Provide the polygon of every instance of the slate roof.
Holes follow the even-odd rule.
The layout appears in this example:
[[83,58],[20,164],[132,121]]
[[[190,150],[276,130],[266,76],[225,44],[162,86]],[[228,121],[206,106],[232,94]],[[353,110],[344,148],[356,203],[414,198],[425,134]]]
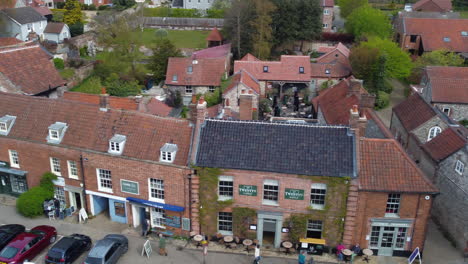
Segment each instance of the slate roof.
[[397,142],[393,139],[372,139],[360,138],[360,158],[359,185],[359,189],[363,191],[377,191],[407,193],[438,193],[438,189],[429,181],[418,167],[409,157]]
[[413,10],[418,11],[432,11],[447,12],[452,10],[452,5],[451,0],[420,0],[417,2],[412,6]]
[[226,44],[209,48],[203,49],[192,53],[192,59],[199,58],[221,58],[219,57],[225,58],[230,54],[231,50],[231,44],[229,43],[230,44]]
[[174,164],[183,166],[187,165],[192,129],[186,120],[170,118],[165,118],[133,111],[109,109],[105,111],[100,111],[99,106],[91,104],[65,100],[61,100],[6,93],[0,93],[0,116],[8,115],[16,116],[15,122],[8,136],[24,140],[31,140],[42,143],[47,143],[48,127],[56,122],[62,122],[67,123],[68,127],[59,146],[74,147],[107,153],[110,139],[116,134],[127,136],[123,156],[146,160],[159,161],[160,149],[164,144],[169,143],[177,144],[178,150]]
[[[280,61],[261,61],[253,56],[248,56],[249,54],[240,60],[235,61],[234,66],[234,72],[238,72],[241,70],[245,70],[258,80],[279,81],[289,81],[310,82],[310,56],[304,56],[282,55]],[[299,73],[299,67],[304,67],[304,73]],[[263,71],[263,66],[268,66],[268,72]]]
[[378,138],[382,139],[389,138],[394,138],[393,134],[391,132],[376,113],[373,109],[366,108],[365,110],[364,108],[364,114],[365,114],[368,121],[366,128],[365,135],[366,138]]
[[431,101],[434,102],[457,103],[461,103],[468,104],[468,67],[458,67],[436,66],[427,66],[426,69],[426,73],[429,78],[429,82],[431,83],[432,91],[432,97]]
[[64,23],[56,22],[48,22],[46,28],[44,29],[44,33],[60,34],[65,25]]
[[413,130],[421,125],[430,119],[437,115],[433,108],[417,93],[414,93],[405,100],[393,108],[393,113],[397,116],[401,123],[404,128],[409,132]]
[[43,6],[39,6],[37,7],[33,7],[37,12],[44,16],[51,15],[52,15],[52,14],[51,10],[47,7]]
[[214,27],[209,34],[206,39],[208,41],[223,41],[223,38],[221,34],[217,28],[215,27]]
[[10,8],[2,10],[8,17],[12,19],[21,24],[25,24],[37,22],[46,20],[46,18],[39,13],[32,7],[22,7],[18,8]]
[[464,128],[460,127],[458,128],[452,127],[448,127],[434,138],[431,140],[425,143],[422,147],[435,161],[439,161],[444,159],[457,151],[466,145],[466,136],[467,135],[463,136],[463,132]]
[[320,176],[345,176],[354,177],[356,172],[354,145],[354,134],[346,127],[339,127],[304,125],[298,125],[282,123],[217,120],[209,119],[202,125],[196,161],[197,166],[272,172]]
[[[134,110],[138,110],[138,104],[134,98],[126,97],[122,97],[108,96],[109,107],[115,109]],[[88,103],[96,105],[100,105],[100,95],[96,94],[91,94],[75,92],[65,91],[63,95],[63,99],[68,100]]]
[[[403,27],[405,35],[420,35],[422,40],[424,51],[431,51],[441,49],[447,49],[454,52],[468,52],[468,37],[460,35],[462,31],[468,31],[468,19],[442,19],[420,18],[403,18]],[[449,38],[451,41],[444,41],[444,38]]]
[[[194,60],[191,58],[178,58],[172,57],[169,58],[166,76],[166,85],[182,85],[205,86],[220,86],[222,77],[225,71],[225,58],[202,58]],[[187,73],[188,66],[192,66],[192,73]],[[173,75],[177,75],[177,81],[173,81]],[[193,64],[195,60],[197,64]]]
[[67,83],[63,80],[54,66],[46,52],[37,45],[34,46],[30,46],[18,48],[4,49],[0,50],[0,72],[6,76],[10,81],[24,93],[32,95],[47,91],[51,88],[56,88]]

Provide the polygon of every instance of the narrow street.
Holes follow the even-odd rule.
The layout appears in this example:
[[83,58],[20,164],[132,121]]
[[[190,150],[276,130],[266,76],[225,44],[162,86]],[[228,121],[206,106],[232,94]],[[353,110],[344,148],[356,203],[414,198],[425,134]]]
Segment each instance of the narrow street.
[[390,96],[390,103],[388,107],[377,112],[378,115],[382,120],[387,127],[390,127],[392,112],[392,108],[400,103],[406,99],[404,93],[406,86],[407,85],[403,83],[396,79],[390,79],[390,82],[393,88],[393,90]]

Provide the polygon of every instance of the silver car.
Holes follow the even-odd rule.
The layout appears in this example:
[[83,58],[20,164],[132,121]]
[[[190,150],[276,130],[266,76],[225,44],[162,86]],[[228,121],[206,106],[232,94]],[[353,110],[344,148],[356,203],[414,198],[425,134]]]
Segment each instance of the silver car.
[[97,242],[88,255],[88,256],[83,264],[116,264],[119,258],[128,251],[128,240],[125,236],[117,234],[111,234],[106,236],[101,240]]

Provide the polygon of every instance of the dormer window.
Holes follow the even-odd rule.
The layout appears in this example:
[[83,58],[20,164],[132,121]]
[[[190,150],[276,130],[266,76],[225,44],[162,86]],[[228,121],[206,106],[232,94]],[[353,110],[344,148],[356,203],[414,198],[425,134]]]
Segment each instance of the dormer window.
[[188,66],[187,69],[187,73],[191,74],[193,71],[193,66]]
[[444,37],[443,40],[445,42],[450,42],[450,38],[448,37]]
[[172,80],[172,82],[177,82],[178,80],[178,76],[177,75],[173,75]]
[[461,34],[463,36],[468,36],[468,31],[462,31]]
[[429,141],[434,138],[439,134],[441,133],[441,128],[437,126],[433,127],[429,130],[427,141]]
[[304,67],[299,67],[299,73],[303,74],[304,72]]
[[326,69],[325,72],[325,74],[330,74],[330,70],[328,69]]
[[108,153],[113,154],[117,154],[119,155],[123,153],[124,148],[126,140],[126,136],[117,134],[115,134],[109,141],[109,146]]
[[0,135],[8,135],[15,122],[16,118],[15,116],[6,115],[0,118]]
[[61,142],[67,128],[68,127],[66,123],[61,122],[57,122],[48,127],[48,137],[46,138],[48,143],[52,143],[57,144]]
[[263,72],[268,72],[269,71],[269,67],[267,66],[263,66]]
[[175,159],[176,154],[178,150],[177,144],[167,143],[160,149],[160,161],[165,162],[173,163],[173,162]]

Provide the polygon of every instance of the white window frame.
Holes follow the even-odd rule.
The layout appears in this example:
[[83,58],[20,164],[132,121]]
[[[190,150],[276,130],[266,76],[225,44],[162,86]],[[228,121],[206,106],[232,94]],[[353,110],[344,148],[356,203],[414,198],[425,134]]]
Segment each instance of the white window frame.
[[166,162],[170,162],[171,164],[174,160],[175,154],[175,152],[169,152],[161,151],[161,161]]
[[[388,196],[387,202],[386,204],[385,217],[399,217],[399,215],[401,204],[401,194],[397,193],[389,193]],[[394,210],[393,212],[389,212],[389,210]]]
[[151,207],[150,212],[151,222],[151,226],[164,229],[166,228],[164,224],[165,222],[165,210],[160,208]]
[[50,160],[51,172],[58,176],[61,176],[61,168],[60,159],[54,157],[50,157]]
[[[279,182],[276,180],[271,180],[267,179],[263,181],[263,196],[262,203],[265,205],[279,206],[279,193],[280,189],[279,186]],[[275,190],[273,189],[268,189],[264,188],[267,186],[276,187],[276,201],[271,199],[265,199],[265,193],[266,191],[271,192],[275,192]]]
[[77,163],[74,161],[67,160],[67,161],[68,172],[69,178],[74,179],[79,179]]
[[[326,184],[322,183],[314,183],[311,185],[311,189],[310,204],[311,208],[317,210],[324,210],[326,202],[327,186]],[[313,198],[312,196],[314,196],[314,200]],[[321,202],[323,199],[323,203]],[[318,202],[313,202],[316,201]]]
[[[97,180],[98,186],[98,190],[101,191],[111,193],[113,193],[112,175],[110,170],[103,169],[97,168],[96,171]],[[103,186],[102,183],[104,182],[100,181],[103,179],[106,180],[110,182],[110,188],[107,186]],[[108,174],[109,178],[102,178],[101,180],[101,176],[108,176],[105,174]]]
[[[322,239],[323,235],[323,221],[321,220],[315,220],[309,219],[307,222],[306,233],[306,237],[309,238],[307,235],[307,231],[311,231],[314,232],[320,231],[321,235],[322,236],[318,239]],[[316,228],[320,223],[320,229]]]
[[458,174],[463,175],[464,169],[465,166],[463,162],[459,160],[457,160],[455,166],[455,170]]
[[0,122],[0,132],[6,132],[4,133],[8,132],[8,124],[5,122]]
[[[234,192],[234,188],[233,177],[231,176],[219,176],[218,179],[218,200],[221,201],[232,200],[233,198]],[[225,195],[226,192],[231,192],[231,195]],[[224,188],[225,190],[222,194],[221,188]],[[229,183],[230,181],[230,185],[224,183]],[[227,189],[231,188],[230,189],[230,190]]]
[[441,128],[439,126],[435,126],[430,129],[428,134],[427,141],[429,141],[436,137],[436,136],[442,132]]
[[193,86],[191,85],[186,85],[185,88],[185,93],[188,94],[192,94],[193,92]]
[[178,80],[178,75],[173,75],[172,78],[172,82],[177,82]]
[[121,143],[116,142],[112,141],[110,141],[109,144],[109,152],[116,153],[121,153]]
[[16,168],[20,168],[19,158],[18,153],[16,150],[8,150],[9,154],[10,162],[10,166]]
[[322,26],[324,28],[328,28],[328,24],[327,23],[323,23]]
[[61,208],[65,208],[66,207],[66,203],[65,192],[64,187],[60,186],[54,186],[54,198],[55,198],[60,201],[60,206]]
[[187,72],[188,74],[192,74],[193,72],[193,66],[188,66],[187,68]]
[[213,93],[214,91],[215,93],[216,87],[214,86],[209,86],[208,89],[209,87],[209,92]]
[[[218,233],[222,234],[223,235],[231,235],[233,234],[232,230],[233,228],[233,217],[231,212],[218,212],[217,223],[217,227]],[[220,226],[224,226],[229,227],[230,224],[231,230],[220,229]],[[226,219],[230,217],[232,219]],[[224,223],[224,225],[221,225],[221,223]],[[222,217],[223,219],[221,220],[220,218]]]
[[[148,186],[149,196],[149,200],[152,201],[163,203],[164,203],[165,195],[164,180],[160,179],[152,178],[148,178]],[[154,191],[156,196],[153,196],[153,189]],[[154,179],[154,183],[153,181]]]
[[263,66],[263,71],[264,73],[268,73],[269,71],[269,66],[265,66],[267,65]]
[[442,111],[448,116],[450,116],[451,108],[449,107],[443,107]]
[[49,138],[52,140],[60,140],[60,132],[58,130],[50,129],[49,130]]
[[305,72],[305,68],[302,66],[299,67],[299,72],[300,74],[304,74]]
[[325,74],[330,74],[330,70],[328,69],[326,69],[325,72]]
[[325,8],[323,13],[326,15],[329,15],[330,14],[329,10]]

